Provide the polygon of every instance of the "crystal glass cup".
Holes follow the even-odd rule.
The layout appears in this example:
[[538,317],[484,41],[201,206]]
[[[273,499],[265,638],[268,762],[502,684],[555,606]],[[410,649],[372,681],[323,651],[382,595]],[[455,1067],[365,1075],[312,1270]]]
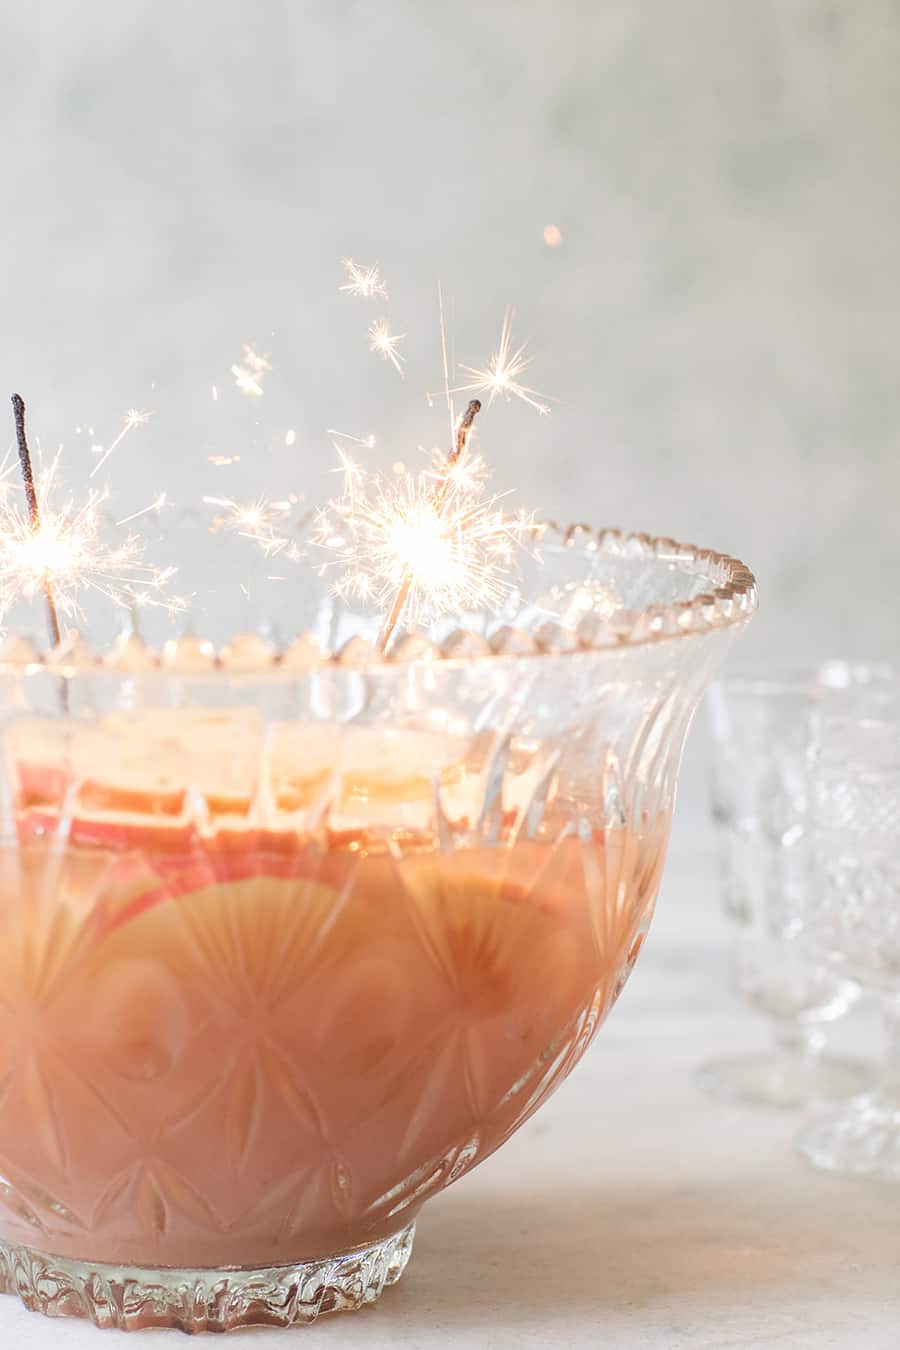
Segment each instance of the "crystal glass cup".
[[797,1135],[797,1150],[818,1169],[900,1182],[900,716],[889,718],[822,716],[812,755],[812,829],[817,887],[808,918],[809,935],[838,974],[857,980],[864,990],[880,999],[887,1038],[887,1056],[878,1085],[814,1120]]
[[811,949],[804,926],[813,881],[809,823],[809,756],[818,709],[865,697],[882,682],[880,671],[831,661],[821,667],[775,678],[730,677],[714,682],[707,699],[712,738],[711,809],[715,823],[724,914],[734,923],[733,965],[735,985],[743,997],[771,1023],[772,1047],[759,1053],[741,1053],[704,1064],[698,1074],[699,1085],[716,1096],[761,1105],[792,1108],[823,1098],[848,1096],[861,1087],[865,1077],[860,1065],[823,1053],[825,1024],[841,1016],[859,995],[856,983]]
[[477,614],[437,642],[412,634],[382,660],[366,642],[378,619],[371,615],[331,653],[306,634],[278,655],[257,639],[235,636],[218,655],[196,635],[168,648],[161,663],[132,634],[97,664],[75,645],[56,662],[28,662],[27,646],[6,644],[0,694],[0,1284],[42,1313],[88,1317],[101,1326],[226,1330],[241,1325],[286,1325],[371,1302],[404,1271],[420,1206],[499,1147],[571,1071],[619,995],[649,927],[665,856],[681,750],[696,704],[729,643],[756,606],[753,578],[739,562],[672,541],[578,528],[548,532],[499,622]]

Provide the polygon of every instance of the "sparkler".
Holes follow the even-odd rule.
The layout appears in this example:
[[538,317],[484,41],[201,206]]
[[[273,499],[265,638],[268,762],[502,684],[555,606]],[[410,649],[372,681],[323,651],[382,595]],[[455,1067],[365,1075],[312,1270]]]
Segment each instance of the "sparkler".
[[18,447],[27,507],[24,511],[9,491],[0,498],[0,619],[21,599],[31,599],[40,592],[44,594],[52,643],[57,646],[60,638],[59,613],[72,617],[79,613],[78,594],[92,589],[117,605],[128,607],[137,600],[170,608],[179,603],[154,598],[176,572],[174,568],[159,569],[144,561],[138,536],[128,535],[117,545],[108,545],[100,538],[100,508],[108,494],[92,491],[80,506],[70,499],[58,510],[52,506],[59,456],[35,478],[25,432],[25,406],[19,395],[13,396]]
[[146,425],[152,416],[151,412],[131,408],[125,415],[122,427],[108,448],[94,447],[101,456],[90,475],[92,479],[99,471],[133,428]]
[[404,374],[403,365],[403,357],[399,355],[397,349],[399,344],[406,335],[402,334],[396,335],[391,334],[386,321],[380,320],[372,323],[369,329],[369,337],[370,349],[390,361],[402,378]]
[[359,265],[351,258],[343,259],[343,265],[348,278],[348,282],[339,287],[340,291],[356,296],[366,298],[378,297],[387,298],[387,290],[377,265],[370,268]]
[[489,406],[499,394],[507,398],[516,397],[535,408],[540,415],[547,415],[550,411],[549,405],[543,401],[546,396],[519,382],[518,377],[530,366],[532,358],[525,355],[526,347],[525,342],[513,350],[511,326],[512,320],[511,310],[507,310],[504,317],[498,349],[492,354],[486,368],[481,369],[462,365],[462,370],[472,377],[472,382],[458,387],[451,392],[466,392],[486,396]]
[[[39,555],[43,535],[40,506],[34,481],[32,464],[25,426],[25,404],[21,396],[16,392],[12,397],[19,460],[28,509],[28,532],[27,543],[34,554]],[[35,590],[39,584],[43,588],[52,648],[59,645],[61,636],[55,599],[49,566],[45,565],[41,571],[40,579],[35,581]],[[8,505],[4,499],[4,512]]]
[[[417,556],[419,543],[425,550],[425,562],[428,567],[429,554],[434,561],[436,554],[446,553],[446,541],[441,538],[440,528],[451,494],[459,486],[454,481],[453,472],[465,455],[475,417],[482,407],[479,399],[472,399],[459,421],[453,446],[446,462],[446,472],[435,488],[429,512],[419,518],[415,528],[400,533],[408,555],[406,567],[401,577],[393,603],[383,624],[377,642],[379,651],[385,651],[407,604],[422,565]],[[471,530],[471,516],[468,524]]]
[[[454,391],[451,386],[442,292],[438,295],[445,396],[451,428],[451,453],[434,452],[432,468],[412,475],[401,467],[394,480],[369,474],[335,441],[344,493],[317,513],[312,542],[335,556],[319,568],[320,575],[336,562],[343,569],[333,589],[338,596],[375,602],[386,610],[376,645],[385,653],[404,614],[413,622],[422,614],[495,605],[509,590],[503,567],[533,530],[534,518],[524,511],[511,518],[498,507],[499,498],[486,496],[487,467],[482,457],[468,453],[474,420],[483,405],[476,396],[459,419],[454,416],[453,392],[485,393],[489,404],[499,394],[522,399],[543,415],[550,411],[541,395],[518,380],[530,363],[523,345],[513,348],[510,311],[504,317],[499,346],[484,369],[463,367],[474,381]],[[370,346],[404,372],[396,348],[401,338],[391,334],[384,320],[369,326]]]
[[480,459],[468,475],[463,467],[475,461],[467,455],[473,422],[481,404],[474,399],[455,427],[453,450],[442,458],[440,471],[426,470],[389,479],[368,474],[346,456],[338,471],[344,474],[344,493],[316,514],[312,542],[334,555],[319,568],[320,575],[336,564],[342,570],[332,590],[340,597],[371,602],[387,610],[378,639],[378,648],[385,652],[403,615],[413,622],[421,615],[496,605],[508,591],[503,568],[532,526],[530,516],[508,517],[499,506],[500,498],[484,495],[485,469]]

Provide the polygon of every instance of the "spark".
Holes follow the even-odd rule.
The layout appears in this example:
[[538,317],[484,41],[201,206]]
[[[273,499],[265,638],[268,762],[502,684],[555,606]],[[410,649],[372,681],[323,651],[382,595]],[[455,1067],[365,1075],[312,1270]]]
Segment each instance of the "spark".
[[[457,490],[464,493],[474,493],[482,491],[490,476],[488,465],[482,456],[475,454],[462,455],[449,465],[446,453],[438,447],[429,452],[433,467],[424,473],[437,484],[447,477]],[[401,472],[404,466],[400,464]]]
[[368,436],[363,438],[344,432],[334,429],[327,429],[326,434],[332,437],[336,437],[350,441],[362,447],[370,449],[374,449],[377,441],[373,433]]
[[116,522],[116,526],[120,527],[133,521],[151,512],[160,510],[167,503],[167,493],[164,491],[152,502],[148,505],[121,519]]
[[555,249],[559,247],[562,241],[562,234],[560,229],[556,224],[550,223],[544,227],[543,234],[543,239],[547,247]]
[[231,499],[207,496],[202,499],[204,504],[222,508],[209,529],[214,533],[220,530],[228,530],[259,545],[266,557],[273,556],[289,545],[290,541],[275,527],[283,524],[284,516],[292,509],[293,501],[269,501],[262,497],[253,502],[243,505]]
[[[130,589],[128,596],[129,608],[137,609],[159,604],[149,590]],[[174,614],[184,613],[189,608],[189,601],[183,596],[172,596],[167,599],[165,606],[169,613]],[[177,569],[172,567],[162,571],[159,575],[167,580],[174,575]]]
[[147,425],[152,416],[152,412],[131,408],[126,412],[122,427],[117,435],[107,448],[100,446],[93,446],[93,450],[101,456],[90,475],[92,479],[99,471],[133,428]]
[[119,606],[129,607],[139,593],[147,603],[170,608],[174,602],[157,594],[173,576],[175,568],[160,569],[143,559],[141,541],[136,535],[128,535],[113,545],[101,539],[101,508],[107,497],[106,492],[91,491],[81,505],[69,497],[59,509],[53,506],[59,460],[58,454],[47,469],[35,475],[35,490],[39,511],[39,527],[34,530],[31,513],[7,485],[0,498],[0,619],[20,600],[31,600],[49,584],[58,610],[70,618],[80,614],[79,593],[93,590]]
[[231,370],[238,389],[249,395],[260,397],[264,394],[263,381],[266,373],[272,369],[268,356],[259,354],[251,344],[243,344],[243,360],[232,365]]
[[215,454],[207,457],[208,462],[216,466],[226,466],[240,462],[240,455],[232,455],[228,456]]
[[294,446],[296,439],[296,430],[292,428],[285,433],[284,441],[286,446]]
[[[442,285],[438,280],[437,291],[440,338],[441,345],[444,394],[449,420],[450,439],[449,443],[453,446],[456,433],[456,420],[452,392],[450,385],[450,366]],[[433,405],[429,395],[429,406]]]
[[213,401],[218,401],[218,390],[215,384],[211,386],[211,392]]
[[331,555],[317,569],[322,576],[335,566],[339,573],[331,589],[337,597],[388,607],[395,599],[399,588],[409,584],[403,611],[410,626],[443,613],[498,606],[511,588],[506,566],[530,528],[532,518],[523,513],[513,518],[502,510],[500,497],[484,494],[484,477],[480,470],[474,481],[443,471],[448,487],[441,498],[436,492],[434,471],[406,472],[397,479],[356,471],[348,478],[346,473],[344,493],[316,513],[311,542]]
[[378,297],[387,298],[387,290],[377,265],[373,267],[365,267],[358,264],[351,258],[346,258],[342,262],[349,281],[339,287],[340,291],[356,296],[366,298]]
[[397,347],[406,334],[392,335],[385,320],[380,320],[372,323],[368,331],[369,336],[370,350],[379,354],[385,359],[390,361],[402,378],[404,374],[403,367],[403,358],[398,354]]
[[507,310],[504,317],[499,345],[484,369],[462,366],[463,370],[473,378],[472,383],[459,386],[452,392],[473,393],[486,396],[489,406],[497,395],[519,398],[537,410],[540,415],[547,415],[550,411],[549,405],[542,400],[547,397],[519,382],[518,377],[530,366],[532,358],[526,355],[526,343],[513,349],[511,325],[512,317],[511,311]]
[[362,487],[365,483],[366,475],[365,471],[360,464],[353,459],[342,447],[335,445],[335,450],[337,454],[339,463],[331,472],[342,474],[344,478],[344,495],[352,501],[355,490]]
[[2,462],[0,462],[0,503],[4,499],[7,492],[11,489],[12,485],[7,481],[17,468],[17,461],[15,456],[11,452],[7,451]]

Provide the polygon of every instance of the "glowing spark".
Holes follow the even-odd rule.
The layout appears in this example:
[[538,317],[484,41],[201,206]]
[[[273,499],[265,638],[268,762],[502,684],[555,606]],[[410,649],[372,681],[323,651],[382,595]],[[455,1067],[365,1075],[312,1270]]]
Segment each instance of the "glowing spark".
[[[440,337],[441,341],[442,362],[444,393],[449,419],[450,445],[454,444],[456,432],[456,420],[450,383],[450,367],[442,287],[439,280],[437,289]],[[433,406],[431,395],[428,396],[429,406]]]
[[482,456],[470,453],[459,457],[452,464],[448,465],[446,452],[436,447],[429,453],[434,467],[426,472],[426,476],[438,484],[446,478],[450,479],[452,486],[462,493],[478,493],[482,491],[490,476],[488,465]]
[[155,500],[145,507],[135,512],[116,522],[116,526],[120,527],[133,521],[151,512],[159,510],[166,504],[167,498],[166,492],[162,492]]
[[365,471],[342,447],[335,445],[335,449],[339,462],[338,467],[331,472],[344,474],[344,494],[352,498],[355,489],[364,485],[366,476]]
[[370,449],[375,448],[376,440],[374,433],[362,438],[334,429],[327,429],[327,435],[334,437],[338,437],[352,442],[360,446]]
[[260,545],[265,556],[274,556],[289,544],[289,539],[277,531],[275,526],[282,523],[285,515],[291,508],[293,503],[289,501],[268,501],[263,497],[254,502],[243,505],[230,499],[215,497],[203,497],[203,503],[221,508],[220,514],[213,521],[211,532],[227,530]]
[[[131,590],[129,594],[129,607],[134,609],[157,605],[158,603],[149,591]],[[172,596],[167,599],[165,608],[172,614],[179,614],[185,612],[188,607],[188,600],[180,596]],[[178,570],[172,567],[159,574],[167,580]]]
[[101,457],[90,474],[91,479],[95,476],[129,433],[134,427],[145,426],[153,415],[151,412],[135,409],[131,409],[126,412],[122,428],[106,450],[101,446],[92,447]]
[[212,397],[213,401],[218,401],[218,392],[217,387],[214,383],[211,388]]
[[550,411],[549,405],[542,401],[546,396],[520,383],[517,378],[530,366],[532,358],[525,355],[526,343],[513,349],[511,327],[511,312],[507,310],[503,323],[498,348],[492,355],[485,370],[462,365],[463,370],[473,377],[473,382],[456,388],[453,392],[473,393],[486,396],[489,406],[497,395],[519,398],[537,410],[540,415],[547,415]]
[[294,446],[296,439],[296,431],[292,428],[286,432],[284,440],[286,446]]
[[450,474],[444,501],[437,500],[433,472],[405,473],[398,479],[366,474],[355,465],[351,475],[342,464],[345,481],[344,494],[316,513],[311,542],[333,555],[318,568],[321,575],[336,567],[340,571],[332,589],[337,596],[385,607],[395,600],[399,586],[410,583],[403,611],[410,626],[443,613],[497,606],[510,590],[506,566],[530,528],[531,518],[524,514],[512,519],[499,507],[500,498],[483,495],[484,471],[478,468],[472,480]]
[[259,355],[251,344],[244,344],[242,361],[232,365],[231,370],[238,388],[244,393],[258,397],[262,396],[264,392],[262,383],[266,373],[271,371],[272,367],[267,355]]
[[208,462],[216,466],[227,466],[239,462],[241,457],[238,455],[224,456],[226,455],[208,455]]
[[372,322],[369,329],[369,336],[370,350],[379,354],[386,360],[390,360],[399,374],[403,377],[403,358],[398,354],[397,347],[406,335],[392,335],[385,320]]
[[0,495],[0,619],[20,600],[31,600],[50,583],[57,608],[67,616],[79,615],[78,593],[93,590],[117,605],[128,607],[139,593],[147,603],[171,608],[173,602],[155,595],[172,578],[175,568],[159,569],[143,559],[140,539],[130,534],[116,544],[108,544],[100,537],[100,509],[107,495],[93,490],[80,506],[70,498],[57,510],[51,505],[59,459],[58,455],[47,470],[36,475],[35,487],[40,513],[40,528],[33,531],[30,514],[9,488]]
[[559,247],[562,241],[562,235],[561,231],[557,225],[551,223],[545,226],[543,232],[543,240],[548,247],[554,249]]
[[348,278],[347,282],[339,287],[340,291],[356,296],[367,298],[378,297],[387,298],[387,290],[377,265],[369,268],[356,264],[352,258],[343,259],[343,265]]

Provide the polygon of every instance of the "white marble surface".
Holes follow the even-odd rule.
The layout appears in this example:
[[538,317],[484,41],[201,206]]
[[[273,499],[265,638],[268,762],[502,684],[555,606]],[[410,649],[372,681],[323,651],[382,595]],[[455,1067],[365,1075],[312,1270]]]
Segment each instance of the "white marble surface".
[[[554,1098],[499,1154],[424,1210],[408,1273],[372,1310],[322,1321],[311,1332],[244,1332],[229,1337],[228,1347],[292,1344],[308,1335],[324,1346],[372,1350],[449,1346],[493,1350],[608,1346],[620,1350],[752,1350],[896,1350],[900,1243],[900,1190],[814,1175],[790,1150],[797,1117],[718,1105],[698,1094],[691,1072],[704,1057],[762,1041],[755,1019],[732,1001],[726,988],[724,930],[717,916],[707,854],[683,828],[677,833],[654,929],[631,984],[587,1058]],[[136,1339],[81,1324],[46,1321],[0,1299],[0,1346],[5,1350],[147,1350],[180,1344],[177,1333],[146,1332]],[[843,1027],[840,1039],[875,1054],[864,1013]]]

